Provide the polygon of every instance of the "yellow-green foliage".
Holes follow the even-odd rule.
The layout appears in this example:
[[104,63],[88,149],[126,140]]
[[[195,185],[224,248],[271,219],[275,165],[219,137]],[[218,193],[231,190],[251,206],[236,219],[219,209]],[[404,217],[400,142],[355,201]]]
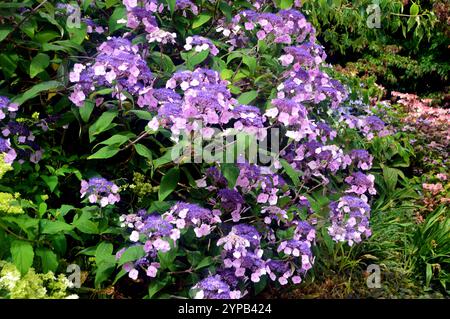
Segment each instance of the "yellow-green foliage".
[[24,212],[18,200],[21,194],[17,193],[13,194],[0,192],[0,214],[23,214]]
[[4,174],[9,171],[13,169],[11,165],[12,164],[5,163],[4,160],[4,154],[0,154],[0,179],[3,178]]
[[13,264],[2,261],[0,261],[0,297],[4,297],[14,299],[52,299],[77,298],[77,295],[68,295],[67,289],[71,286],[70,281],[62,274],[56,277],[52,271],[44,274],[35,273],[35,269],[31,268],[26,275],[22,277],[17,269]]

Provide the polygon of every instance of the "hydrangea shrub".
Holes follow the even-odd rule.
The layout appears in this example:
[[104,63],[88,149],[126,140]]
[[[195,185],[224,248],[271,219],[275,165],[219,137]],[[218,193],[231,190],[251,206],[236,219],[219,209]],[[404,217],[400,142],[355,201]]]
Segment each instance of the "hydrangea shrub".
[[[77,129],[85,155],[75,154],[76,168],[53,170],[54,175],[42,179],[53,193],[64,174],[75,175],[78,180],[67,191],[78,195],[70,204],[48,209],[50,218],[44,224],[44,235],[60,244],[57,234],[92,243],[92,247],[82,250],[81,255],[94,256],[94,287],[101,288],[105,283],[129,281],[147,291],[148,297],[177,295],[196,298],[239,298],[256,295],[268,285],[279,287],[300,284],[315,263],[314,248],[317,240],[355,245],[370,236],[370,202],[376,192],[371,171],[373,157],[364,147],[364,143],[390,134],[385,123],[369,111],[355,106],[348,87],[332,77],[333,71],[326,63],[326,54],[316,38],[315,30],[302,13],[300,1],[189,1],[123,0],[111,8],[104,3],[87,5],[82,23],[91,40],[82,58],[73,57],[66,75],[71,117],[60,114],[30,123],[38,132]],[[45,165],[52,155],[42,151],[29,127],[16,117],[22,106],[2,96],[0,115],[3,127],[0,149],[4,165],[27,162]],[[40,217],[47,213],[47,203],[41,198],[30,204]],[[113,10],[107,24],[93,13],[97,7]],[[345,141],[347,130],[356,130],[361,147]],[[71,5],[59,5],[61,18],[72,13]],[[254,145],[265,152],[256,157],[249,155]],[[57,196],[66,196],[62,187]],[[175,157],[177,148],[185,152]],[[13,200],[16,195],[2,196]],[[209,161],[202,157],[208,151]],[[213,144],[225,140],[226,144]]]

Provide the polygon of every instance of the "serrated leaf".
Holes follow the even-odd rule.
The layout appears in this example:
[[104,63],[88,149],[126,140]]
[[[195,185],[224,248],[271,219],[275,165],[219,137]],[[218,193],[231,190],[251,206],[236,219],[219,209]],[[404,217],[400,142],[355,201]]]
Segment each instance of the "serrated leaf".
[[69,231],[73,229],[73,226],[70,225],[64,222],[58,221],[44,220],[40,220],[40,227],[41,233],[46,234],[52,234],[63,233]]
[[26,274],[33,263],[34,256],[34,252],[31,243],[21,240],[12,240],[10,250],[12,258],[14,264],[21,273],[22,275]]
[[42,266],[42,271],[45,273],[50,272],[48,271],[56,272],[59,263],[58,260],[57,255],[51,250],[47,248],[38,248],[36,251],[36,255],[40,257]]

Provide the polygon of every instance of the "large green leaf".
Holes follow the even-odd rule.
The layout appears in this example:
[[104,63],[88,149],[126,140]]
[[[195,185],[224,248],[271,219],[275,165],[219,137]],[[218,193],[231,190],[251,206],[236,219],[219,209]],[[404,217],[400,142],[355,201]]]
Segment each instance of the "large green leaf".
[[114,110],[108,110],[101,115],[94,124],[89,127],[89,136],[90,142],[94,141],[96,136],[97,135],[107,130],[114,119],[118,114],[118,111]]
[[40,93],[45,91],[56,90],[63,85],[62,84],[62,83],[58,81],[46,81],[35,85],[31,88],[13,99],[12,102],[16,103],[20,105],[29,100],[35,97]]
[[88,157],[87,159],[105,159],[110,158],[117,154],[120,150],[119,146],[116,144],[114,145],[109,145],[101,148],[96,152]]
[[25,241],[21,240],[15,240],[11,242],[11,248],[10,248],[12,259],[14,264],[21,273],[23,275],[27,273],[29,269],[33,264],[34,254],[33,248],[30,242]]
[[47,248],[38,248],[36,251],[36,255],[40,257],[42,266],[42,271],[45,273],[50,272],[48,271],[56,272],[57,269],[59,264],[57,256],[53,251]]
[[120,266],[126,263],[130,262],[135,261],[143,257],[145,254],[143,247],[144,246],[139,245],[138,246],[134,246],[130,247],[123,253],[118,262],[119,267]]
[[40,221],[40,227],[41,233],[46,234],[52,234],[63,233],[69,231],[73,229],[73,226],[70,225],[64,222],[58,221],[54,221],[43,219],[41,220]]
[[163,177],[160,184],[158,196],[159,196],[159,201],[162,201],[168,196],[175,190],[179,180],[179,168],[175,167],[169,170]]

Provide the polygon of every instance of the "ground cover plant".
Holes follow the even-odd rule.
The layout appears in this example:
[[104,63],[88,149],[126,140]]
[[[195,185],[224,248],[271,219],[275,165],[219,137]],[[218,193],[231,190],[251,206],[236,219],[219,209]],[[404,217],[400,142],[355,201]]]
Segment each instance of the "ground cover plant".
[[[62,2],[45,1],[12,1],[0,4],[0,126],[0,298],[186,298],[211,299],[327,297],[438,297],[447,296],[450,249],[448,150],[448,110],[432,107],[416,95],[387,91],[370,77],[357,78],[330,64],[321,37],[309,19],[317,23],[307,2],[291,1],[117,0]],[[388,284],[369,290],[366,281],[370,265],[379,267]]]

